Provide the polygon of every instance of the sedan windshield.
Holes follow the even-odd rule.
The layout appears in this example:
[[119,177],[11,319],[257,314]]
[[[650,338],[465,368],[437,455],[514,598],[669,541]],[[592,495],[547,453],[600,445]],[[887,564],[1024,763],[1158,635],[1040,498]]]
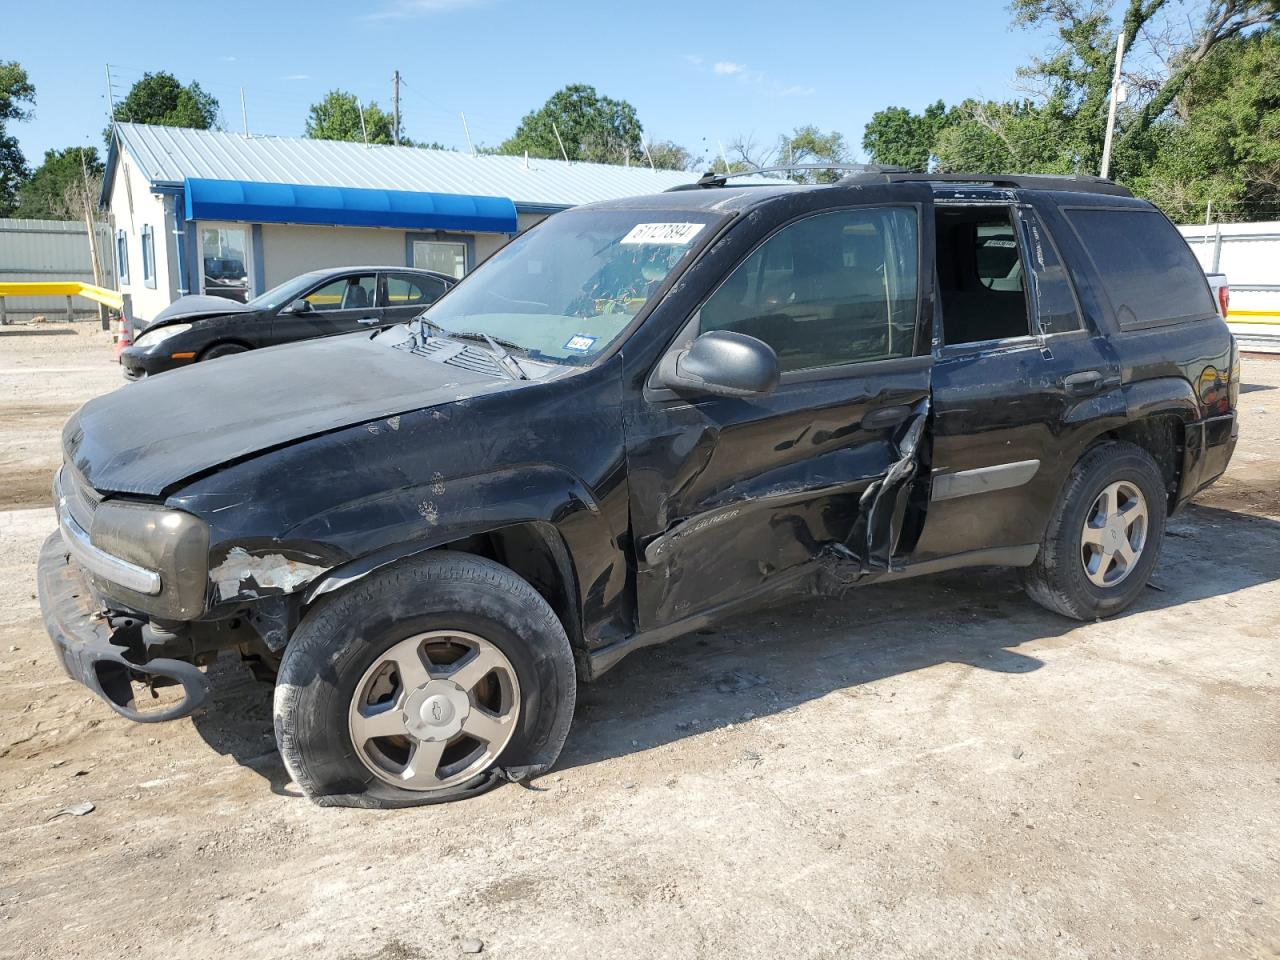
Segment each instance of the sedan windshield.
[[702,212],[642,210],[584,210],[562,212],[517,238],[483,264],[459,286],[427,310],[423,317],[446,332],[486,335],[527,352],[530,357],[564,363],[587,363],[612,343],[661,286],[671,272],[682,265],[718,218]]
[[248,301],[246,306],[258,310],[273,310],[288,304],[299,298],[318,282],[323,273],[317,272],[309,272],[290,279],[279,285]]

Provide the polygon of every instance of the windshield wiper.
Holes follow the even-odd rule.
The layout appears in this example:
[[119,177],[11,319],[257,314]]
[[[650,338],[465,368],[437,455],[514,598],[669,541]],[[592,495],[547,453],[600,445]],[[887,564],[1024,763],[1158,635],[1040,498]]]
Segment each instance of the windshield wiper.
[[486,334],[482,335],[494,353],[499,365],[512,379],[523,380],[531,379],[515,358],[493,338]]
[[509,349],[527,353],[528,348],[520,344],[501,337],[494,337],[486,333],[477,331],[453,331],[441,327],[437,324],[432,324],[445,335],[457,339],[480,341],[485,341],[492,346],[496,344]]

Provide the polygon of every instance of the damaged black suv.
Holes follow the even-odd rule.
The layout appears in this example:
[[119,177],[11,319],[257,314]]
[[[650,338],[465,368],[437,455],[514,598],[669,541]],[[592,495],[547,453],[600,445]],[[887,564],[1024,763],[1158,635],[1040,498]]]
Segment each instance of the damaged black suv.
[[40,557],[40,594],[48,628],[65,669],[135,721],[186,716],[206,699],[204,664],[232,647],[275,684],[275,731],[288,772],[317,803],[389,807],[451,799],[547,769],[570,731],[577,681],[594,679],[630,651],[684,633],[753,603],[965,566],[1019,566],[1031,598],[1068,617],[1091,619],[1120,611],[1139,595],[1156,561],[1167,516],[1224,471],[1236,442],[1237,352],[1197,263],[1174,227],[1153,207],[1102,179],[922,175],[864,169],[828,186],[739,184],[711,175],[690,189],[579,208],[556,215],[512,242],[417,319],[398,327],[245,354],[158,376],[88,403],[64,427],[65,461],[54,484],[60,526]]

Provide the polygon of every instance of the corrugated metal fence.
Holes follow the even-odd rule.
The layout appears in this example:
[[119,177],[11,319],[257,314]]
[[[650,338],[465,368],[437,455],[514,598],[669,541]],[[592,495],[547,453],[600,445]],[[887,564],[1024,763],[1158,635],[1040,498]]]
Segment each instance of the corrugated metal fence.
[[1206,272],[1224,272],[1230,287],[1230,311],[1227,322],[1244,349],[1280,352],[1280,221],[1180,226],[1180,230]]
[[[94,281],[87,230],[84,222],[0,218],[0,281],[35,281],[76,280],[90,283]],[[65,317],[65,303],[46,297],[6,297],[5,310],[9,322],[26,320],[38,314],[46,314],[52,319]],[[99,284],[109,288],[116,287],[110,231],[106,224],[97,224],[96,234],[98,255],[102,270]],[[97,317],[97,308],[91,303],[76,301],[76,312],[78,316]]]

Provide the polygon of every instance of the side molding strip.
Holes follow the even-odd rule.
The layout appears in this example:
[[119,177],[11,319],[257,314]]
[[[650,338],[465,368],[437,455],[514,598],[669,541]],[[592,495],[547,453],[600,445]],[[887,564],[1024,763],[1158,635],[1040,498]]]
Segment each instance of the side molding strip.
[[951,473],[935,473],[932,479],[931,502],[943,501],[991,491],[1013,488],[1029,482],[1037,472],[1040,464],[1038,459],[1000,464]]

